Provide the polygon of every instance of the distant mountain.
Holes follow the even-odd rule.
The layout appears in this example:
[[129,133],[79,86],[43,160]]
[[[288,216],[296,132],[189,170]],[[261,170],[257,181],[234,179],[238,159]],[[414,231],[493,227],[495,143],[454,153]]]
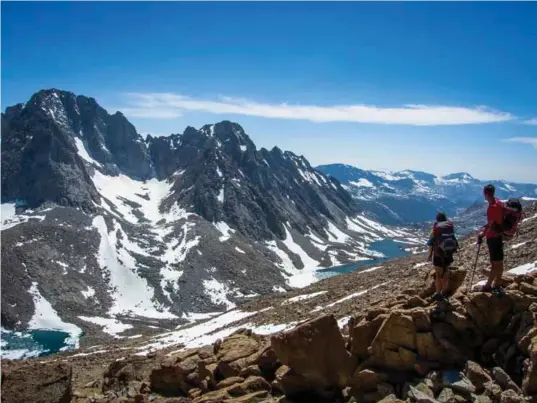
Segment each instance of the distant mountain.
[[430,173],[408,170],[396,172],[366,171],[352,166],[341,164],[333,164],[316,167],[319,171],[340,181],[345,189],[351,193],[361,207],[374,215],[376,219],[385,224],[406,224],[434,219],[436,212],[441,210],[452,216],[462,212],[472,204],[483,200],[482,189],[484,185],[491,183],[496,187],[498,197],[505,199],[511,197],[537,197],[537,185],[510,182],[498,180],[484,181],[473,178],[470,174],[462,172],[439,177]]
[[154,326],[156,319],[184,322],[230,308],[248,296],[285,290],[311,282],[316,268],[333,266],[379,255],[367,248],[372,242],[388,237],[408,237],[405,232],[389,229],[363,216],[356,202],[338,181],[312,168],[305,158],[277,148],[258,150],[240,125],[226,121],[197,128],[189,127],[181,134],[143,139],[122,113],[109,114],[94,99],[59,90],[44,90],[34,94],[27,103],[7,108],[2,117],[2,326],[7,329],[41,328],[43,308],[79,328],[96,332],[119,315],[130,320],[130,326]]

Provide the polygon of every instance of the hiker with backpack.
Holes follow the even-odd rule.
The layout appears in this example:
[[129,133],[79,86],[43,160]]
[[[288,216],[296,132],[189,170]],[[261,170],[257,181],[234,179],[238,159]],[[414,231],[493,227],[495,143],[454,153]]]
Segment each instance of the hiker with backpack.
[[428,240],[429,252],[428,261],[432,261],[435,271],[435,292],[432,297],[435,300],[439,301],[448,299],[447,291],[449,286],[449,268],[454,261],[453,254],[458,250],[458,242],[455,236],[455,230],[452,222],[448,220],[445,213],[439,212],[436,217],[436,221],[434,224]]
[[488,246],[491,267],[486,284],[482,287],[481,291],[486,292],[495,292],[502,293],[501,279],[504,269],[504,240],[510,240],[515,236],[522,213],[522,207],[519,199],[511,199],[505,204],[495,197],[495,189],[494,185],[490,184],[484,187],[483,192],[484,196],[488,203],[487,214],[487,224],[478,236],[478,245],[481,245],[483,238],[486,238],[487,248]]

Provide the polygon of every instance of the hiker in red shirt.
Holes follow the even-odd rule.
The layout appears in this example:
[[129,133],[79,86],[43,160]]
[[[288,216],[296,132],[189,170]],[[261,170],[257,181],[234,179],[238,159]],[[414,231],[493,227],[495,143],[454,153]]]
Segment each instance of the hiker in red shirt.
[[488,279],[485,285],[482,289],[483,292],[497,291],[501,292],[500,283],[504,268],[503,265],[504,255],[502,234],[499,229],[503,223],[504,212],[503,211],[504,207],[502,202],[495,198],[495,187],[491,184],[484,187],[483,192],[485,198],[488,202],[487,217],[487,224],[482,232],[478,237],[478,243],[480,244],[485,236],[489,252],[490,260],[491,264],[491,268]]

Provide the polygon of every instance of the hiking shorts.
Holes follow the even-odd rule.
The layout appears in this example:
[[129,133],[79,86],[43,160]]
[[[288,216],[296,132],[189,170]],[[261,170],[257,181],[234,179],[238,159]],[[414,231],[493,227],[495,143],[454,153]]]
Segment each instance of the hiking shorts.
[[452,255],[450,256],[440,256],[434,255],[433,260],[433,266],[440,268],[442,268],[442,274],[444,274],[448,268],[453,262],[454,260]]
[[493,262],[503,261],[504,259],[503,241],[502,237],[495,237],[491,238],[487,238],[487,244],[489,251],[490,261]]

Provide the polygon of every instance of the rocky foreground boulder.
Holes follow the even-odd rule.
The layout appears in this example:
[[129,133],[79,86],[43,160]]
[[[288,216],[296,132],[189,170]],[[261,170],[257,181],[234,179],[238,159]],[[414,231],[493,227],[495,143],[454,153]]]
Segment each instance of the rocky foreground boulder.
[[6,370],[2,369],[1,382],[1,401],[15,403],[48,403],[52,402],[63,403],[69,403],[72,398],[72,369],[70,365],[65,363],[54,363],[50,364],[38,364],[11,369]]
[[[449,304],[431,302],[429,287],[407,290],[402,294],[372,305],[368,311],[351,318],[341,332],[333,315],[325,315],[299,324],[291,330],[269,337],[256,335],[247,329],[242,329],[210,346],[165,354],[153,353],[144,356],[132,356],[111,362],[100,378],[82,388],[72,389],[68,364],[35,364],[2,373],[2,397],[4,402],[132,402],[183,403],[296,402],[429,402],[452,403],[457,402],[504,403],[537,402],[537,290],[531,277],[506,278],[508,286],[504,296],[454,289]],[[460,286],[465,279],[462,270],[456,277]]]

